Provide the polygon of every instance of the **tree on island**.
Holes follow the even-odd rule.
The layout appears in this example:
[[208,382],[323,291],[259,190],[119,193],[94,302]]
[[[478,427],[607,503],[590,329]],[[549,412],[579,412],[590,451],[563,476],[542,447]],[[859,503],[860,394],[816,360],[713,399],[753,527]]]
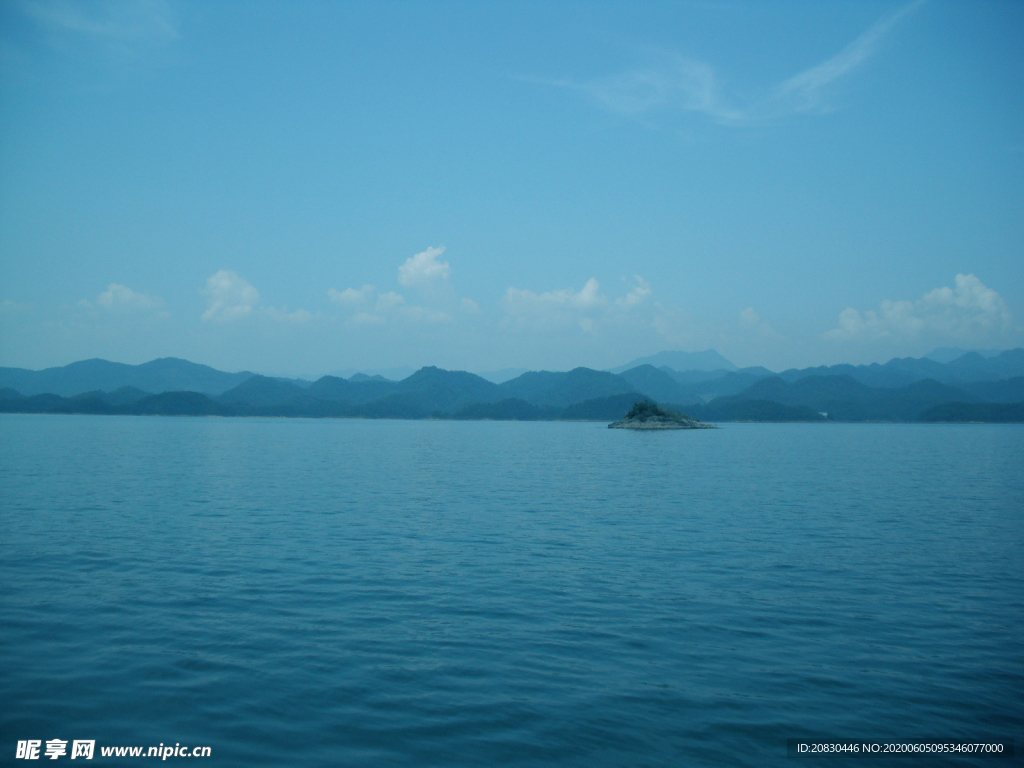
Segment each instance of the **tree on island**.
[[624,420],[646,421],[652,419],[660,419],[673,420],[682,418],[687,420],[689,417],[663,408],[655,402],[648,399],[642,399],[636,401],[630,411],[625,415]]
[[714,428],[689,417],[661,407],[656,403],[646,398],[635,401],[630,411],[619,421],[609,424],[609,428],[634,429],[699,429]]

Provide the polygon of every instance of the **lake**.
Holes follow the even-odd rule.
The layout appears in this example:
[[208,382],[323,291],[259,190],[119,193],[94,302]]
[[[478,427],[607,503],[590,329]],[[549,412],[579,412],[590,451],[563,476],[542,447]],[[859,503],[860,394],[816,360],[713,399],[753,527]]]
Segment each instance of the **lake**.
[[[209,745],[208,765],[467,766],[761,766],[786,764],[786,738],[1021,739],[1024,727],[1024,425],[727,424],[718,430],[651,432],[608,430],[604,424],[2,415],[0,419],[0,658],[0,728],[5,765],[21,739],[90,739],[101,745]],[[943,765],[1005,762],[942,760]]]

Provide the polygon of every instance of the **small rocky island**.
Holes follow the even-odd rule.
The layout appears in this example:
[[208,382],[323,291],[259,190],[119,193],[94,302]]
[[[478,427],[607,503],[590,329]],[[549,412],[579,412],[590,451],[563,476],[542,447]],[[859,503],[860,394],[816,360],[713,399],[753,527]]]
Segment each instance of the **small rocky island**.
[[667,429],[715,429],[713,425],[705,424],[687,416],[663,409],[654,402],[647,400],[641,400],[636,402],[623,419],[608,425],[610,429],[633,429],[644,430]]

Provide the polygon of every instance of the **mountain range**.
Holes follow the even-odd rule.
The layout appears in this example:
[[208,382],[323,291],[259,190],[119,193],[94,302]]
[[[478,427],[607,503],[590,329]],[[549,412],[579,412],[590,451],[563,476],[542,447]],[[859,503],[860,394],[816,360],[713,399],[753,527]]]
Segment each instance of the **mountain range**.
[[162,358],[138,365],[131,365],[98,359],[91,359],[37,371],[19,368],[0,368],[0,387],[8,387],[26,395],[49,393],[65,396],[71,396],[95,390],[109,391],[128,386],[152,393],[171,391],[194,391],[209,395],[218,395],[254,376],[253,372],[226,373],[207,366],[176,358]]
[[[971,352],[944,364],[928,358],[897,358],[883,365],[843,365],[774,372],[759,367],[734,370],[680,370],[644,362],[616,373],[579,367],[567,372],[532,371],[498,383],[471,373],[426,367],[399,381],[359,373],[347,378],[324,376],[314,382],[261,376],[250,372],[228,373],[184,360],[166,358],[135,366],[93,359],[41,371],[0,367],[0,412],[124,413],[394,418],[520,419],[617,419],[638,399],[651,399],[706,421],[893,421],[940,420],[1012,421],[1024,402],[1024,348],[988,357]],[[714,362],[711,349],[701,359]],[[670,358],[651,356],[656,362]]]

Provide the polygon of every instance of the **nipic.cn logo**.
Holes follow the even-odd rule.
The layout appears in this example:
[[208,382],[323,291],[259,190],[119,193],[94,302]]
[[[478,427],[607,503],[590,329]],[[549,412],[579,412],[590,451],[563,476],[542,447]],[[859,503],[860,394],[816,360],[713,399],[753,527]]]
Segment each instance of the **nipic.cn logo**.
[[[16,754],[16,759],[40,759],[40,750],[43,744],[42,740],[18,740]],[[95,740],[72,740],[70,758],[75,759],[80,757],[86,759],[93,759],[95,746]],[[50,739],[45,741],[45,749],[43,757],[54,760],[67,755],[68,741],[60,739]]]
[[[71,759],[83,758],[90,760],[94,758],[96,747],[96,740],[74,740],[70,742],[70,756],[68,752],[69,741],[60,739],[45,740],[45,748],[43,740],[21,740],[17,742],[16,759],[38,760],[42,757],[54,760],[67,756]],[[157,746],[99,746],[100,757],[155,757],[165,760],[169,757],[210,757],[212,750],[210,746],[183,747],[179,742],[172,746],[162,743]]]

